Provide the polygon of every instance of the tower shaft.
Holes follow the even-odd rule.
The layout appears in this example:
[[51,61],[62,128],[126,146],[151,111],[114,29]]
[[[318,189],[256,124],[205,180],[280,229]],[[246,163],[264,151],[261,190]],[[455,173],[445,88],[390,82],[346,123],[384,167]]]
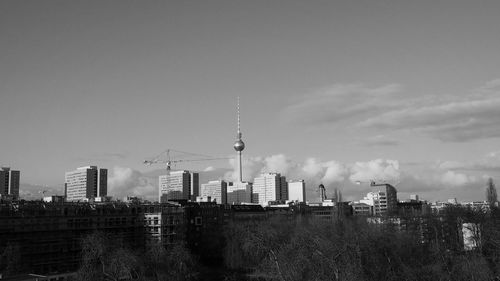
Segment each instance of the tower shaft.
[[242,162],[241,151],[238,151],[237,155],[238,161],[238,174],[239,176],[238,181],[241,182],[242,182]]

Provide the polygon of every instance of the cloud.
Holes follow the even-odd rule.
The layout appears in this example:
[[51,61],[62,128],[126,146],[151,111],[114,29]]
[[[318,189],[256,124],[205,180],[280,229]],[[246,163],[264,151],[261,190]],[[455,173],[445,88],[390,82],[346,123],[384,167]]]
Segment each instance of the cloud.
[[127,196],[136,196],[141,197],[144,199],[153,200],[157,200],[158,192],[157,179],[145,176],[141,172],[125,167],[115,166],[109,174],[108,177],[108,195],[112,196],[116,199],[121,199]]
[[[368,181],[385,182],[397,185],[397,189],[405,196],[409,194],[420,194],[422,198],[435,199],[438,195],[441,200],[450,197],[457,197],[457,193],[462,193],[468,196],[476,196],[478,193],[471,189],[481,185],[481,175],[452,169],[463,165],[459,162],[446,161],[422,163],[401,163],[397,160],[385,159],[378,159],[348,163],[344,163],[334,160],[324,161],[318,158],[310,157],[302,161],[297,162],[282,154],[265,157],[252,157],[244,159],[243,166],[244,180],[251,181],[261,173],[266,172],[277,172],[287,177],[287,181],[301,179],[305,181],[308,201],[316,201],[320,199],[316,189],[321,182],[327,189],[327,194],[331,195],[334,187],[343,191],[344,198],[352,200],[358,200],[371,190]],[[223,178],[228,181],[234,181],[237,177],[233,169],[226,172]],[[500,153],[489,153],[493,157],[500,156]],[[356,181],[366,182],[361,185],[355,185]],[[234,168],[235,161],[231,159],[230,164]]]
[[289,173],[288,172],[291,167],[291,160],[286,157],[286,156],[282,154],[277,154],[279,155],[273,155],[264,159],[265,164],[265,168],[264,170],[268,172],[278,172],[285,174]]
[[405,130],[411,130],[423,133],[437,139],[447,142],[463,142],[478,139],[500,137],[500,130],[498,130],[498,124],[500,121],[500,97],[499,80],[495,80],[465,96],[456,95],[445,98],[424,98],[399,109],[394,109],[372,117],[360,122],[359,126],[378,129]]
[[345,165],[336,161],[330,161],[323,163],[323,167],[326,169],[322,178],[321,181],[327,184],[344,181],[348,173],[348,170]]
[[450,171],[448,171],[441,175],[441,182],[446,185],[457,186],[461,186],[473,181],[471,177],[470,179],[467,175]]
[[[246,158],[243,162],[243,175],[244,180],[251,181],[261,173],[269,173],[276,172],[288,177],[288,179],[298,179],[313,180],[318,183],[321,182],[330,183],[343,181],[348,171],[346,167],[342,163],[335,161],[330,161],[324,162],[316,158],[309,158],[301,163],[294,162],[284,154],[278,154],[267,157],[256,157]],[[226,173],[224,178],[229,181],[233,181],[237,180],[235,161],[231,159],[230,164],[234,170]]]
[[[244,181],[252,181],[262,170],[265,165],[265,160],[261,157],[244,157],[242,160],[242,169],[243,171],[242,176]],[[227,181],[237,181],[239,176],[238,174],[237,167],[236,159],[229,159],[229,163],[232,169],[224,174],[224,179]]]
[[[376,87],[371,87],[361,84],[336,84],[328,88],[306,94],[294,100],[281,114],[284,119],[291,122],[317,126],[334,126],[355,127],[376,130],[417,132],[416,133],[446,142],[465,142],[480,139],[500,137],[498,126],[500,119],[500,79],[486,82],[483,86],[468,92],[443,95],[421,94],[417,96],[410,96],[408,91],[403,91],[403,87],[398,84],[389,84]],[[364,140],[365,145],[379,146],[398,145],[397,141],[380,137]]]
[[358,118],[361,116],[369,116],[389,109],[398,107],[402,101],[398,97],[401,91],[401,86],[397,84],[390,84],[377,87],[368,87],[362,84],[337,84],[327,88],[307,94],[297,99],[282,112],[284,118],[293,122],[300,122],[310,124],[322,124],[326,123],[331,124],[337,123],[344,120]]
[[452,194],[457,192],[461,187],[461,190],[468,187],[480,185],[482,172],[480,173],[469,171],[462,171],[463,163],[456,161],[438,161],[438,162],[423,164],[413,167],[413,169],[407,169],[402,176],[402,182],[406,182],[411,183],[410,186],[422,187],[418,190],[433,191],[447,191]]
[[401,174],[399,168],[399,162],[396,160],[391,160],[378,159],[365,162],[358,162],[354,163],[350,170],[351,174],[349,178],[352,182],[360,181],[363,182],[367,182],[371,180],[380,181],[391,181],[398,180]]
[[206,172],[210,172],[215,170],[216,169],[212,166],[208,166],[210,167],[207,167],[202,171]]
[[452,161],[445,161],[437,162],[436,167],[442,169],[446,169],[456,171],[475,171],[484,172],[488,171],[493,172],[498,172],[500,169],[500,151],[495,151],[489,153],[480,159],[473,161],[466,162]]

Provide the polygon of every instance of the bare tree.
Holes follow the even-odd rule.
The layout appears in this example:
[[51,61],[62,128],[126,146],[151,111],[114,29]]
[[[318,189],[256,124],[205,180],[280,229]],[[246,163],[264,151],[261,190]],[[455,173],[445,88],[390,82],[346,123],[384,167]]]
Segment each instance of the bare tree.
[[108,280],[112,281],[123,280],[129,280],[134,279],[137,275],[136,269],[138,265],[138,258],[128,249],[123,247],[116,241],[102,233],[96,232],[87,236],[82,239],[82,260],[80,268],[77,273],[76,280]]
[[19,243],[13,242],[9,242],[1,253],[0,256],[0,272],[7,276],[13,275],[22,272],[21,252],[21,248]]

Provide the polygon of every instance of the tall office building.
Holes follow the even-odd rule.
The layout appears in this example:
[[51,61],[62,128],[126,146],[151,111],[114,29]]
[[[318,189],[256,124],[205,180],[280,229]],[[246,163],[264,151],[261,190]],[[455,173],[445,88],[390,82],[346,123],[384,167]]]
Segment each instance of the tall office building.
[[200,195],[200,192],[199,173],[190,173],[190,200],[195,201],[196,199],[196,197]]
[[200,190],[200,196],[210,196],[212,201],[214,201],[218,204],[227,204],[227,184],[225,181],[217,180],[213,180],[215,181],[210,181],[206,184],[202,184]]
[[229,204],[252,203],[252,184],[247,182],[229,182],[227,188],[227,203]]
[[97,166],[86,166],[75,169],[76,170],[65,173],[65,197],[67,201],[77,201],[89,199],[93,199],[97,197],[103,197],[107,196],[107,169],[98,169]]
[[267,206],[270,201],[288,200],[288,189],[287,185],[286,178],[278,173],[265,173],[254,179],[253,187],[254,199],[254,203],[257,203],[263,206]]
[[359,201],[360,203],[364,203],[373,207],[373,215],[380,215],[393,214],[397,212],[397,191],[393,185],[383,183],[385,184],[371,184],[371,186],[385,187],[385,189],[371,192],[369,192],[365,198]]
[[0,171],[0,198],[2,197],[11,196],[15,199],[19,199],[19,187],[20,175],[20,171],[11,170],[9,167],[2,167]]
[[161,202],[164,196],[164,201],[185,199],[183,200],[195,200],[197,195],[199,196],[199,173],[191,173],[186,170],[182,171],[176,171],[170,172],[170,175],[163,175],[159,176],[159,182],[160,196],[159,201]]
[[304,180],[299,180],[297,181],[289,181],[288,184],[288,200],[293,201],[304,202],[305,204],[306,200],[305,188],[305,184]]

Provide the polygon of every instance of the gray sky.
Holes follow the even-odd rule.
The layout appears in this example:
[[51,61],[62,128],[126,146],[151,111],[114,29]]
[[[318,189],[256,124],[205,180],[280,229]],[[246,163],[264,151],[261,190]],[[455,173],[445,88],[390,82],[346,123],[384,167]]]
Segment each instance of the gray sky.
[[[398,177],[400,193],[418,193],[429,199],[455,197],[465,200],[482,200],[487,175],[500,181],[500,110],[499,1],[462,1],[458,0],[406,1],[375,0],[349,1],[42,1],[0,1],[0,163],[22,171],[21,181],[27,184],[56,186],[64,182],[64,172],[83,165],[94,164],[110,169],[115,192],[120,188],[119,171],[134,171],[122,176],[141,175],[152,169],[142,166],[142,160],[169,148],[218,156],[232,155],[235,132],[236,97],[241,96],[242,129],[249,171],[274,170],[285,173],[288,178],[311,178],[311,187],[321,180],[345,188],[345,195],[361,197],[366,188],[357,190],[349,183],[355,179]],[[207,167],[231,168],[226,161],[178,168],[202,170]],[[132,181],[131,188],[142,188]]]

